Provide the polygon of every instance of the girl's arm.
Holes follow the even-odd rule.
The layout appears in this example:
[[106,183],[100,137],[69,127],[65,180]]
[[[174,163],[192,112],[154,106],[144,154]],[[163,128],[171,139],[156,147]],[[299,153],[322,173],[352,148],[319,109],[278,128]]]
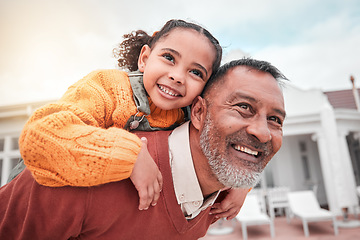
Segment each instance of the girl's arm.
[[[132,99],[129,82],[122,80],[127,74],[116,70],[93,72],[69,88],[63,97],[56,103],[47,105],[37,110],[31,117],[24,127],[19,140],[21,154],[28,168],[32,173],[38,183],[48,186],[62,186],[66,185],[77,186],[91,186],[121,180],[129,177],[141,147],[141,140],[135,135],[121,128],[121,124],[125,124],[128,115],[134,114],[136,107],[131,108]],[[114,128],[114,118],[119,125]],[[121,102],[121,112],[119,107]]]

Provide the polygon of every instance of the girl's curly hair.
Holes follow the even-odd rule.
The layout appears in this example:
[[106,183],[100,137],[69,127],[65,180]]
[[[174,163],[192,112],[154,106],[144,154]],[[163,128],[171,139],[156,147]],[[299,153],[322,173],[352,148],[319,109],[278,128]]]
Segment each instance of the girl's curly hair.
[[143,46],[147,44],[151,48],[155,45],[158,40],[168,35],[170,31],[176,28],[185,28],[192,29],[202,34],[207,37],[214,47],[216,54],[216,58],[212,66],[213,74],[219,68],[221,61],[222,53],[222,49],[217,39],[208,31],[204,28],[196,24],[184,21],[185,20],[173,20],[168,21],[162,28],[159,32],[155,32],[152,36],[148,35],[145,31],[141,30],[134,31],[128,34],[123,35],[124,40],[113,51],[114,55],[118,61],[118,66],[123,69],[127,69],[130,71],[136,71],[138,68],[138,59],[141,50]]

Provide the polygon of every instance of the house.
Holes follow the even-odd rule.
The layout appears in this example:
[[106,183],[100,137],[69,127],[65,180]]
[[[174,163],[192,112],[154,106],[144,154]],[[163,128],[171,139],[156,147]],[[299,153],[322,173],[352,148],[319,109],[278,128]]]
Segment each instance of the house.
[[[360,184],[360,147],[359,143],[360,129],[360,113],[356,108],[354,98],[351,90],[344,90],[328,92],[323,92],[319,90],[302,90],[288,83],[284,90],[285,104],[287,115],[283,130],[284,135],[282,147],[269,164],[265,170],[263,180],[267,187],[286,186],[293,190],[316,189],[317,197],[320,203],[339,215],[343,207],[351,207],[359,205],[355,187]],[[18,138],[24,124],[34,110],[49,101],[28,103],[9,106],[0,106],[0,163],[1,185],[5,184],[10,171],[20,158],[20,154],[18,150]]]
[[37,102],[20,104],[5,106],[0,106],[0,177],[0,186],[3,186],[7,181],[10,171],[18,162],[21,157],[20,156],[19,148],[18,144],[19,136],[24,125],[27,120],[35,109],[48,103],[50,101],[43,101]]
[[288,186],[292,191],[310,189],[316,190],[317,197],[321,205],[326,206],[336,214],[340,214],[343,207],[351,208],[358,205],[358,198],[356,194],[356,186],[360,184],[360,147],[359,143],[360,129],[360,112],[356,108],[352,90],[333,91],[324,93],[319,90],[301,90],[288,83],[284,90],[285,104],[287,115],[283,129],[284,135],[282,147],[271,162],[265,172],[267,186]]

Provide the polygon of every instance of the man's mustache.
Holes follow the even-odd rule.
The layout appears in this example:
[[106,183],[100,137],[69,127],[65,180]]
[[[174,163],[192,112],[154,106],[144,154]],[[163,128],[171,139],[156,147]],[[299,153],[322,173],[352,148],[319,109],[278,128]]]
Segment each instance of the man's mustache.
[[246,146],[251,147],[255,150],[261,152],[263,156],[268,156],[272,151],[272,146],[271,141],[266,142],[264,143],[259,141],[256,137],[251,135],[247,133],[245,129],[242,129],[226,137],[226,140],[227,144],[237,144]]

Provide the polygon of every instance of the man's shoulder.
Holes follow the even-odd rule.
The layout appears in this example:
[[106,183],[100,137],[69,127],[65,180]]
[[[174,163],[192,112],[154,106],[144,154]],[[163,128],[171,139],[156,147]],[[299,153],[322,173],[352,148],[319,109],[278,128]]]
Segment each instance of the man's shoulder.
[[148,144],[150,138],[155,140],[156,142],[160,142],[167,141],[167,140],[169,136],[172,132],[174,130],[165,130],[163,131],[136,131],[132,133],[134,133],[139,137],[146,137],[148,140]]
[[168,171],[169,169],[168,164],[169,166],[169,146],[168,141],[169,135],[174,131],[172,130],[167,130],[165,131],[141,131],[133,132],[139,137],[146,137],[147,139],[147,147],[150,154],[155,161],[159,166],[160,163],[160,171]]
[[151,155],[155,155],[156,156],[161,154],[165,154],[168,155],[168,139],[173,130],[168,130],[164,131],[141,131],[133,132],[139,137],[146,137],[147,139],[147,146],[149,151]]

